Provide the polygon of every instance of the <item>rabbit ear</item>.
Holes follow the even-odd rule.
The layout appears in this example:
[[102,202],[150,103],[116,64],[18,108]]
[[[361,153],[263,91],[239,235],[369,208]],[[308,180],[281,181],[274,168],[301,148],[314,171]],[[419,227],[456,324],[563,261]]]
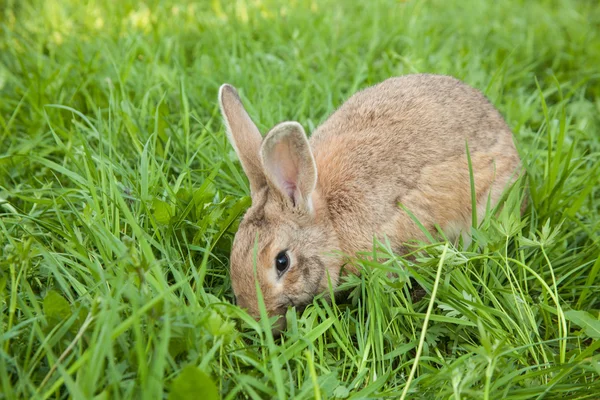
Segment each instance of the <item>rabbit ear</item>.
[[228,84],[224,84],[220,87],[219,94],[219,102],[222,114],[226,124],[228,137],[240,160],[243,168],[249,180],[251,193],[252,196],[259,190],[266,185],[266,180],[260,163],[259,154],[262,137],[258,129],[249,116],[244,107],[235,88]]
[[310,211],[312,207],[311,200],[311,195],[316,186],[317,178],[317,169],[311,149],[304,130],[298,122],[284,122],[276,126],[266,135],[260,151],[264,172],[270,185],[288,199],[294,207],[301,207]]

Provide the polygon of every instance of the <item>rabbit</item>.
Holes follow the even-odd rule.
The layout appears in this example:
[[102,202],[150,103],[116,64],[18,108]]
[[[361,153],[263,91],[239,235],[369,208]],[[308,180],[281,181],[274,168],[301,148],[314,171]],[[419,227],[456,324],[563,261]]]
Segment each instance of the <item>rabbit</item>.
[[[230,264],[231,283],[237,304],[258,320],[259,314],[256,281],[259,285],[268,316],[283,316],[290,306],[302,307],[310,303],[315,296],[338,285],[343,265],[356,253],[373,247],[373,238],[388,239],[398,253],[404,253],[407,241],[424,239],[423,231],[406,211],[410,211],[427,230],[435,234],[438,225],[450,241],[469,234],[472,222],[470,177],[466,148],[467,143],[472,164],[478,215],[483,215],[488,207],[497,205],[505,188],[516,181],[519,174],[520,162],[511,131],[501,115],[481,92],[450,76],[427,74],[413,74],[391,78],[354,94],[308,137],[299,122],[282,122],[275,126],[263,137],[245,109],[235,88],[225,83],[219,89],[219,102],[228,137],[248,178],[252,203],[240,223],[232,245]],[[343,268],[351,273],[360,272],[350,264]],[[279,318],[278,329],[284,328],[285,318]]]

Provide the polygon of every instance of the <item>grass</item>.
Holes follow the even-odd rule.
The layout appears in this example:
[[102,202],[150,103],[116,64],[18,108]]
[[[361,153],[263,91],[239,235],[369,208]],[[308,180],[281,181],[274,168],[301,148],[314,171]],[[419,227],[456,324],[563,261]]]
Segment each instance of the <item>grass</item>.
[[[372,0],[367,2],[297,0],[283,3],[270,0],[204,1],[3,0],[0,9],[0,398],[185,398],[197,390],[209,398],[265,398],[594,399],[600,392],[600,71],[600,7],[593,1],[562,0],[482,2]],[[238,87],[261,131],[283,120],[298,120],[310,132],[354,91],[392,76],[413,72],[452,74],[485,92],[511,125],[528,176],[507,195],[505,207],[496,217],[486,216],[473,231],[474,241],[469,247],[435,242],[412,247],[412,258],[393,254],[387,242],[376,243],[356,262],[365,268],[361,277],[350,277],[343,285],[351,294],[347,300],[331,304],[318,297],[303,313],[287,312],[289,328],[279,340],[271,336],[267,321],[255,322],[233,304],[227,260],[238,220],[250,203],[248,186],[236,156],[226,139],[217,106],[217,88],[225,81]],[[408,288],[416,280],[428,294],[414,302]],[[524,194],[529,199],[522,217],[518,210]]]

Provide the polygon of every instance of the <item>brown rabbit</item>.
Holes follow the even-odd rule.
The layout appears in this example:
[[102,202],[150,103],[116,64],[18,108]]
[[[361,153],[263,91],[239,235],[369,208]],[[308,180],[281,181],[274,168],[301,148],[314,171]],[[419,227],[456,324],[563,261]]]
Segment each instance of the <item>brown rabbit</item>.
[[309,140],[298,122],[284,122],[275,126],[263,138],[245,110],[235,89],[227,83],[220,88],[219,99],[230,140],[239,157],[250,184],[252,204],[240,224],[231,253],[231,279],[238,305],[245,308],[256,318],[259,314],[255,280],[259,282],[269,316],[283,315],[289,306],[301,306],[311,302],[315,295],[328,289],[328,280],[335,288],[339,279],[341,267],[346,261],[340,253],[351,255],[372,248],[373,237],[387,238],[402,252],[404,243],[424,235],[400,204],[407,208],[432,233],[438,224],[450,240],[469,232],[472,221],[470,179],[465,142],[468,142],[473,168],[478,214],[482,216],[488,204],[495,207],[504,189],[517,178],[520,162],[509,128],[499,113],[481,93],[452,77],[426,74],[414,74],[390,79],[355,94],[315,131]]

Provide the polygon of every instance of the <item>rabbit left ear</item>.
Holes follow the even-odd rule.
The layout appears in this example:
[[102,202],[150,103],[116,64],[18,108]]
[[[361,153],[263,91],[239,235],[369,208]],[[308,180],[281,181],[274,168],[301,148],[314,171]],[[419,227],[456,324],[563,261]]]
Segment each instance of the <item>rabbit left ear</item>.
[[262,137],[258,129],[246,111],[235,88],[227,84],[223,84],[219,91],[219,101],[222,114],[226,123],[227,131],[230,142],[233,146],[241,162],[243,169],[249,179],[251,194],[253,197],[260,189],[266,185],[266,181],[259,158],[259,153]]
[[303,128],[298,122],[285,122],[277,125],[268,133],[263,141],[260,152],[264,172],[270,186],[277,191],[296,208],[303,208],[308,211],[312,210],[311,195],[315,189],[317,181],[317,169],[309,143]]

